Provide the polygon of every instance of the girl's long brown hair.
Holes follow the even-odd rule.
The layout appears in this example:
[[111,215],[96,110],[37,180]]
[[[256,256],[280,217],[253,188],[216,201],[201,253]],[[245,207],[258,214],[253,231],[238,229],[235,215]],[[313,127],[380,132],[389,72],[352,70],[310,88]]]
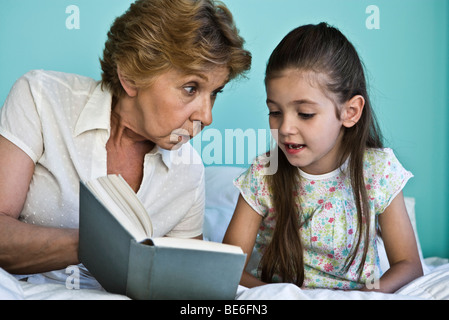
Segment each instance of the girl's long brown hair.
[[[357,253],[363,248],[362,260],[357,270],[360,278],[362,273],[369,245],[370,233],[370,212],[363,171],[363,161],[366,148],[382,148],[383,144],[379,128],[370,104],[363,67],[355,48],[339,30],[324,23],[298,27],[287,34],[274,50],[267,64],[265,81],[277,76],[286,69],[290,68],[324,74],[327,83],[321,83],[322,87],[338,97],[337,103],[344,103],[356,95],[361,95],[366,100],[362,115],[357,124],[350,128],[345,128],[342,145],[340,165],[349,157],[349,174],[358,216],[357,237],[344,266],[346,271],[350,268]],[[301,287],[304,280],[303,246],[301,242],[300,228],[305,221],[302,217],[299,193],[296,193],[300,178],[298,169],[290,164],[282,151],[278,149],[278,169],[276,173],[265,177],[272,194],[276,218],[276,224],[272,239],[261,258],[261,279],[269,283],[277,272],[285,282],[292,282]]]

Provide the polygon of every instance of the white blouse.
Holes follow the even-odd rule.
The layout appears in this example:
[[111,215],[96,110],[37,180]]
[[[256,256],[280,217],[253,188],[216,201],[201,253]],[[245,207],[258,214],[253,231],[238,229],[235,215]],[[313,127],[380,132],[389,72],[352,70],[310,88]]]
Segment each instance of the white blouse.
[[[0,113],[0,134],[22,149],[35,163],[35,170],[20,219],[27,223],[52,227],[77,228],[79,220],[79,180],[85,181],[107,174],[107,160],[106,143],[110,135],[111,93],[101,88],[101,84],[89,78],[77,75],[45,71],[31,71],[20,78],[13,87]],[[202,233],[202,228],[205,198],[204,191],[204,167],[199,156],[190,144],[186,143],[177,151],[167,151],[156,146],[144,159],[144,175],[138,194],[153,222],[154,236],[196,237]],[[184,161],[186,153],[191,161]]]

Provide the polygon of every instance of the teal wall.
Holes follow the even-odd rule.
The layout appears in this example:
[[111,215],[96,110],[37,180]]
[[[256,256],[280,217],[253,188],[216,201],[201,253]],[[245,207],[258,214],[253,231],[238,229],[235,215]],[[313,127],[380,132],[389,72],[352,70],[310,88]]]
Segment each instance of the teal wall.
[[[404,189],[406,196],[415,197],[418,231],[425,256],[449,257],[449,208],[448,192],[449,124],[449,0],[314,0],[224,0],[234,14],[239,28],[253,54],[253,67],[247,78],[230,84],[215,103],[213,125],[192,143],[205,157],[207,164],[217,164],[217,155],[222,154],[222,163],[247,165],[257,152],[246,144],[244,150],[247,154],[244,163],[239,162],[236,155],[238,146],[225,146],[220,150],[215,148],[218,137],[227,143],[226,130],[233,132],[238,129],[251,133],[264,133],[268,127],[263,80],[265,65],[271,51],[285,34],[298,25],[325,21],[339,28],[356,46],[366,66],[371,90],[371,98],[385,136],[387,145],[393,148],[404,166],[416,175]],[[0,105],[3,101],[15,80],[30,69],[48,69],[76,73],[99,79],[100,75],[98,59],[101,55],[106,33],[114,17],[125,11],[132,0],[2,0],[0,6]],[[76,5],[79,9],[79,29],[67,29],[66,22],[72,12],[66,13],[68,5]],[[372,12],[365,13],[368,5],[375,5],[379,10],[378,21]],[[379,29],[367,29],[366,21],[379,23]],[[225,159],[233,151],[235,158]],[[263,140],[263,134],[257,141]]]

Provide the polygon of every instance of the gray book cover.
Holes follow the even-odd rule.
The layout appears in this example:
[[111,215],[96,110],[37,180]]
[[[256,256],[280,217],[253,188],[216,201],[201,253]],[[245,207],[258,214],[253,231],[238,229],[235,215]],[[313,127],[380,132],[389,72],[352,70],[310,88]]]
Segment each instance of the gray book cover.
[[244,267],[246,254],[160,246],[155,245],[151,239],[138,243],[124,227],[119,223],[102,203],[91,192],[84,183],[80,182],[79,259],[105,290],[114,293],[123,294],[135,299],[234,299],[240,278]]

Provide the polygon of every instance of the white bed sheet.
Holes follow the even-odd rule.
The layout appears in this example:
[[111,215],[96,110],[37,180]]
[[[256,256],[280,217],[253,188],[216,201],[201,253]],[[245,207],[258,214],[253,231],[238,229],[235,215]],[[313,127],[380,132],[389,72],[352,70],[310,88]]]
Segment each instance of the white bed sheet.
[[[322,289],[310,289],[302,290],[294,285],[290,284],[272,284],[250,289],[239,285],[236,296],[236,300],[449,300],[449,262],[434,268],[427,274],[415,280],[402,288],[394,294],[388,294],[372,292],[349,291]],[[64,284],[54,284],[50,283],[36,284],[20,281],[2,269],[0,269],[0,300],[130,300],[126,296],[108,293],[102,290],[84,289],[67,289]]]
[[0,268],[0,300],[129,300],[129,298],[122,295],[112,294],[102,290],[84,289],[68,289],[65,284],[47,283],[37,284],[19,280],[4,270]]

